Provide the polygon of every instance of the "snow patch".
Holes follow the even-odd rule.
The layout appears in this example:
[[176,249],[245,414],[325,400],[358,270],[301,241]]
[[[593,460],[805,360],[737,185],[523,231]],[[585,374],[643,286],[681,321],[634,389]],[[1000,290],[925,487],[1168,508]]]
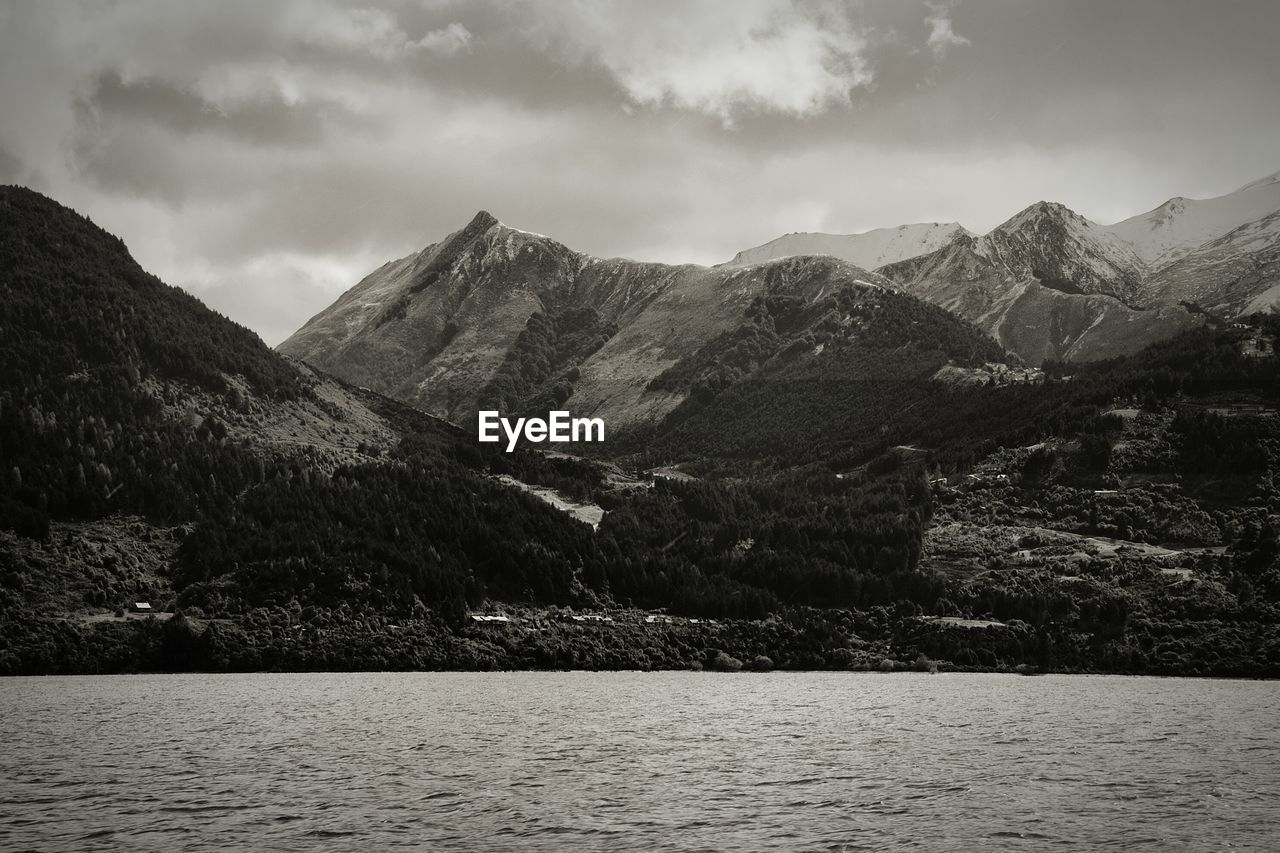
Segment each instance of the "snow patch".
[[1245,185],[1231,194],[1203,200],[1177,198],[1171,199],[1153,210],[1108,226],[1106,230],[1128,242],[1142,259],[1155,269],[1168,265],[1200,246],[1246,224],[1262,218],[1280,209],[1280,172]]
[[919,223],[879,229],[853,234],[836,234],[805,232],[788,234],[757,247],[740,252],[726,265],[743,266],[794,256],[832,256],[866,269],[873,269],[892,263],[932,252],[952,241],[957,235],[970,233],[957,223]]

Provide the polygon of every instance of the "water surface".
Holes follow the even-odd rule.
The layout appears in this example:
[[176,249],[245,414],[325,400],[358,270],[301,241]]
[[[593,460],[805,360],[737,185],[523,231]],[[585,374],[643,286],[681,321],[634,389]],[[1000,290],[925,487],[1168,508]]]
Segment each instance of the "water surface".
[[49,850],[677,850],[1280,849],[1280,683],[1058,676],[620,673],[493,673],[489,674],[259,674],[0,679],[0,848]]

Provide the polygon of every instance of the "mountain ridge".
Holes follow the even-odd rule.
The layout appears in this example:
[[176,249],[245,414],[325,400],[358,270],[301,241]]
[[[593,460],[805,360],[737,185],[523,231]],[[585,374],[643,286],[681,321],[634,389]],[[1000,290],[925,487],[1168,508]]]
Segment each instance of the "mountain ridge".
[[[785,295],[815,304],[846,288],[876,294],[891,288],[888,279],[830,256],[782,258],[742,267],[675,265],[597,258],[573,251],[550,238],[511,228],[488,214],[477,214],[466,227],[396,264],[381,267],[279,346],[279,351],[461,423],[472,418],[483,393],[523,385],[533,394],[564,401],[571,394],[578,414],[608,417],[614,424],[657,423],[683,400],[682,393],[654,387],[653,379],[693,354],[704,341],[739,326],[756,298]],[[547,338],[564,332],[582,339],[570,346]],[[524,352],[531,364],[509,365],[513,353]]]
[[[1175,196],[1151,210],[1110,225],[1097,224],[1056,202],[1041,201],[1028,206],[986,233],[954,232],[942,243],[874,268],[909,290],[953,309],[961,303],[995,299],[993,280],[978,285],[978,293],[965,295],[954,292],[971,279],[951,268],[949,278],[925,281],[901,277],[904,270],[917,271],[926,264],[911,261],[941,252],[971,251],[984,260],[971,260],[970,265],[986,262],[1005,279],[1004,288],[1021,288],[1029,279],[1067,294],[1104,294],[1118,299],[1125,309],[1153,309],[1157,315],[1133,320],[1152,331],[1139,337],[1146,342],[1161,334],[1156,327],[1163,326],[1169,335],[1187,324],[1171,312],[1186,303],[1231,318],[1242,312],[1265,310],[1276,304],[1280,279],[1269,259],[1268,246],[1258,245],[1263,237],[1275,243],[1272,214],[1280,210],[1280,172],[1249,182],[1232,192],[1204,200]],[[1111,342],[1074,348],[1077,358],[1115,349]],[[959,312],[993,333],[996,327],[981,311]],[[1022,347],[1018,355],[1032,360],[1043,347]],[[832,246],[861,235],[832,235],[828,238]],[[1136,317],[1117,305],[1107,313],[1131,318]],[[735,255],[736,260],[787,238]],[[993,279],[994,272],[978,278]]]
[[[997,238],[963,237],[932,253],[881,268],[880,272],[906,291],[969,320],[1027,363],[1035,366],[1047,359],[1087,361],[1128,354],[1198,324],[1198,320],[1180,308],[1162,307],[1144,311],[1132,308],[1108,292],[1069,292],[1058,279],[1056,287],[1042,282],[1029,265],[1034,257],[1022,251],[1025,239],[1004,240]],[[1070,270],[1071,259],[1052,268],[1061,276]],[[1105,269],[1105,259],[1098,265]]]
[[794,232],[754,248],[742,251],[722,266],[738,266],[800,255],[830,255],[867,269],[872,269],[935,249],[958,234],[969,232],[957,223],[919,223],[876,229],[849,235],[814,232]]
[[1183,256],[1245,224],[1262,218],[1280,209],[1280,171],[1249,183],[1231,192],[1206,199],[1172,198],[1146,213],[1139,214],[1106,227],[1111,232],[1128,242],[1153,271],[1175,262]]
[[[1032,204],[987,232],[972,232],[957,223],[925,223],[883,227],[850,234],[812,232],[793,232],[755,247],[738,252],[728,265],[757,259],[757,254],[773,257],[777,247],[797,238],[817,238],[837,248],[844,242],[857,247],[861,239],[906,229],[935,228],[947,230],[946,240],[922,246],[913,253],[904,253],[867,267],[873,269],[933,251],[962,232],[982,236],[1009,225],[1028,212],[1040,208],[1059,208],[1092,227],[1113,234],[1129,246],[1149,269],[1154,270],[1177,259],[1180,255],[1247,223],[1280,209],[1280,172],[1274,172],[1221,195],[1203,199],[1175,196],[1149,210],[1108,225],[1091,222],[1060,203],[1043,200]],[[839,251],[805,250],[803,246],[789,254],[817,253],[841,256]]]

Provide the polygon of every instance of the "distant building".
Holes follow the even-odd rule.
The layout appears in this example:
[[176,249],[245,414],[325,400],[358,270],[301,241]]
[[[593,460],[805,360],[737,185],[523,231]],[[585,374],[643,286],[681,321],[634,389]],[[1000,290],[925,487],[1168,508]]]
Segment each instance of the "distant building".
[[131,607],[131,611],[137,613],[150,613],[154,612],[150,602],[134,602]]
[[596,614],[569,614],[570,621],[581,623],[594,623],[598,624],[607,623],[613,623],[614,619],[612,617]]

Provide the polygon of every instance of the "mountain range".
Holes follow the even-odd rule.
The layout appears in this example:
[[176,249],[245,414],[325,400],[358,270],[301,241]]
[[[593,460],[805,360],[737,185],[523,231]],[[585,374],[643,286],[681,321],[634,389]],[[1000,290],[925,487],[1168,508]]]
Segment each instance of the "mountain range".
[[[483,211],[461,230],[418,253],[379,268],[278,347],[280,352],[458,423],[468,422],[481,402],[512,410],[571,402],[576,412],[603,417],[612,428],[658,423],[690,394],[691,384],[663,380],[689,371],[705,350],[728,338],[746,336],[766,320],[762,306],[770,299],[787,299],[795,327],[784,330],[792,338],[828,325],[848,336],[860,334],[849,311],[903,300],[886,278],[832,257],[787,258],[744,268],[711,268],[597,259],[574,251],[549,238],[508,227]],[[750,373],[775,353],[772,349],[743,355],[719,379],[722,385]],[[960,333],[963,322],[939,312],[932,321]]]
[[1131,352],[1199,322],[1187,309],[1228,319],[1273,308],[1280,300],[1280,272],[1276,264],[1280,235],[1280,172],[1211,199],[1172,198],[1151,211],[1108,226],[1099,225],[1056,203],[1034,203],[985,235],[974,235],[957,225],[909,225],[849,235],[792,234],[737,254],[729,266],[818,252],[855,261],[862,260],[903,289],[969,319],[1030,364],[1049,359],[1094,360]]
[[948,244],[959,235],[971,233],[957,223],[919,223],[879,229],[849,235],[802,232],[788,234],[754,248],[738,252],[727,266],[741,266],[800,255],[830,255],[868,269],[872,269],[939,249]]
[[[299,335],[356,384],[273,351],[251,332],[142,270],[120,240],[54,201],[21,187],[0,191],[0,674],[158,670],[607,668],[1052,670],[1274,676],[1280,659],[1280,537],[1276,536],[1280,446],[1279,317],[1197,326],[1127,357],[1027,369],[969,321],[898,288],[889,277],[828,256],[787,257],[735,268],[674,267],[592,259],[483,215],[442,243],[381,269]],[[522,447],[509,454],[475,441],[474,434],[365,387],[388,376],[398,394],[465,421],[470,399],[518,410],[592,399],[625,420],[591,460]],[[1062,299],[1117,300],[1031,284]],[[1107,278],[1102,255],[1075,262]]]
[[[1040,201],[985,234],[975,235],[955,223],[907,225],[852,235],[792,234],[739,253],[728,263],[712,267],[595,258],[546,237],[507,226],[485,211],[444,240],[374,271],[280,345],[278,351],[457,423],[467,422],[481,401],[519,410],[564,404],[623,429],[660,425],[693,391],[662,379],[684,373],[721,339],[760,325],[760,300],[786,298],[806,307],[787,334],[791,343],[808,337],[816,348],[832,322],[854,329],[832,300],[847,290],[875,303],[897,291],[931,303],[972,324],[1027,366],[1053,361],[1086,362],[1126,355],[1205,322],[1269,309],[1280,296],[1280,180],[1274,175],[1216,199],[1173,199],[1149,213],[1109,226],[1099,225],[1059,204]],[[717,389],[750,376],[778,353],[772,350],[719,367]]]

